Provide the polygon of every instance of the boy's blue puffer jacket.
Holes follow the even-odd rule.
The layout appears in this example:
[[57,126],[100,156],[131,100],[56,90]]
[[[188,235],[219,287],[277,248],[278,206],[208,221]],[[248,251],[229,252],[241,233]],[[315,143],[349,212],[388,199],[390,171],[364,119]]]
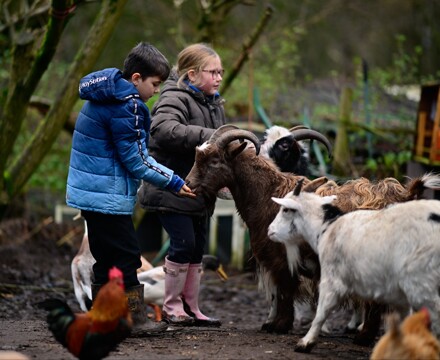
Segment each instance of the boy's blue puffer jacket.
[[183,185],[183,180],[166,167],[156,162],[147,152],[150,121],[149,109],[140,98],[137,90],[133,84],[121,77],[121,70],[109,68],[88,75],[81,80],[79,88],[80,98],[86,101],[78,115],[73,136],[69,172],[67,182],[66,202],[70,207],[109,214],[132,215],[136,199],[140,179],[177,193]]

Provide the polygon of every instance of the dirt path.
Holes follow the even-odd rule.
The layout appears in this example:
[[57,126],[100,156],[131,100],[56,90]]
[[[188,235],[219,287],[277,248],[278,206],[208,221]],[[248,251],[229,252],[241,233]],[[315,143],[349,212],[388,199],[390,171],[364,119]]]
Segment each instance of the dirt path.
[[[295,353],[293,349],[295,344],[307,329],[302,328],[296,323],[293,331],[285,335],[268,334],[258,331],[267,316],[268,304],[258,289],[252,273],[233,273],[232,269],[227,269],[231,278],[223,284],[213,273],[207,273],[203,280],[200,302],[204,313],[220,318],[224,324],[218,329],[194,328],[171,329],[155,337],[126,339],[107,359],[242,359],[305,359],[309,360],[322,359],[368,359],[372,349],[360,347],[352,344],[353,336],[344,334],[342,330],[348,315],[342,312],[333,314],[331,324],[334,328],[331,335],[322,335],[316,348],[309,354]],[[75,311],[79,311],[73,292],[70,275],[70,262],[76,250],[70,246],[57,246],[56,242],[68,229],[53,229],[47,233],[23,241],[19,245],[3,243],[0,247],[1,268],[0,279],[0,351],[13,350],[25,354],[31,359],[75,359],[53,337],[47,328],[44,311],[36,308],[33,303],[55,295],[64,297]]]

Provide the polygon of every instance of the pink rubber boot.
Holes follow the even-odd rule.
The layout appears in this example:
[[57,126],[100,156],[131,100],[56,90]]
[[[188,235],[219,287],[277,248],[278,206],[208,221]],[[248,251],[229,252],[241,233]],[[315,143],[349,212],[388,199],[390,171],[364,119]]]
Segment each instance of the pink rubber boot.
[[202,273],[202,264],[190,264],[188,268],[188,273],[187,273],[185,286],[182,293],[183,300],[186,306],[185,309],[187,313],[195,318],[195,326],[213,326],[217,327],[221,326],[220,320],[214,318],[210,318],[206,316],[200,311],[198,303],[198,299],[200,287],[200,281]]
[[182,325],[182,326],[194,324],[194,318],[188,315],[184,310],[181,295],[186,281],[189,263],[183,264],[175,263],[171,261],[170,262],[166,256],[165,260],[165,264],[163,267],[165,274],[165,291],[164,302],[162,312],[162,320],[173,325]]

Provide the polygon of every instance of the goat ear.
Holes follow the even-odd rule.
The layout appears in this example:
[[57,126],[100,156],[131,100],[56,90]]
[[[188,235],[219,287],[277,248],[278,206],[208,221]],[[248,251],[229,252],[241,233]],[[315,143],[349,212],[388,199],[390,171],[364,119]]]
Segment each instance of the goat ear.
[[228,150],[227,152],[228,158],[231,160],[235,158],[237,156],[245,149],[248,144],[246,141],[242,143],[237,147],[233,148],[230,152]]
[[307,192],[315,192],[317,188],[318,188],[324,184],[327,183],[328,179],[327,177],[321,177],[312,181],[303,187],[302,191]]
[[293,198],[278,198],[272,197],[271,199],[278,204],[285,207],[289,209],[298,210],[301,208],[301,204],[297,201],[292,199]]

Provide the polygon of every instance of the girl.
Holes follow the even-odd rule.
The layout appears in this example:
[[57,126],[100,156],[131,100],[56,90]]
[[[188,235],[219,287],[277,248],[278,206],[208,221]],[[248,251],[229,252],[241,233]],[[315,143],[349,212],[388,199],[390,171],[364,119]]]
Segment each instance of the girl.
[[[195,162],[195,147],[208,140],[215,130],[225,123],[223,101],[218,92],[224,72],[219,55],[211,48],[205,44],[194,44],[187,47],[179,53],[176,66],[164,84],[158,100],[153,108],[150,145],[150,153],[159,162],[171,169],[184,180]],[[198,304],[201,270],[201,263],[207,232],[208,211],[199,197],[195,199],[179,197],[152,184],[144,183],[139,192],[140,205],[150,211],[157,211],[162,225],[170,237],[170,245],[164,268],[166,274],[165,283],[165,294],[162,318],[170,324],[205,326],[221,326],[221,321],[208,317],[200,311]]]

